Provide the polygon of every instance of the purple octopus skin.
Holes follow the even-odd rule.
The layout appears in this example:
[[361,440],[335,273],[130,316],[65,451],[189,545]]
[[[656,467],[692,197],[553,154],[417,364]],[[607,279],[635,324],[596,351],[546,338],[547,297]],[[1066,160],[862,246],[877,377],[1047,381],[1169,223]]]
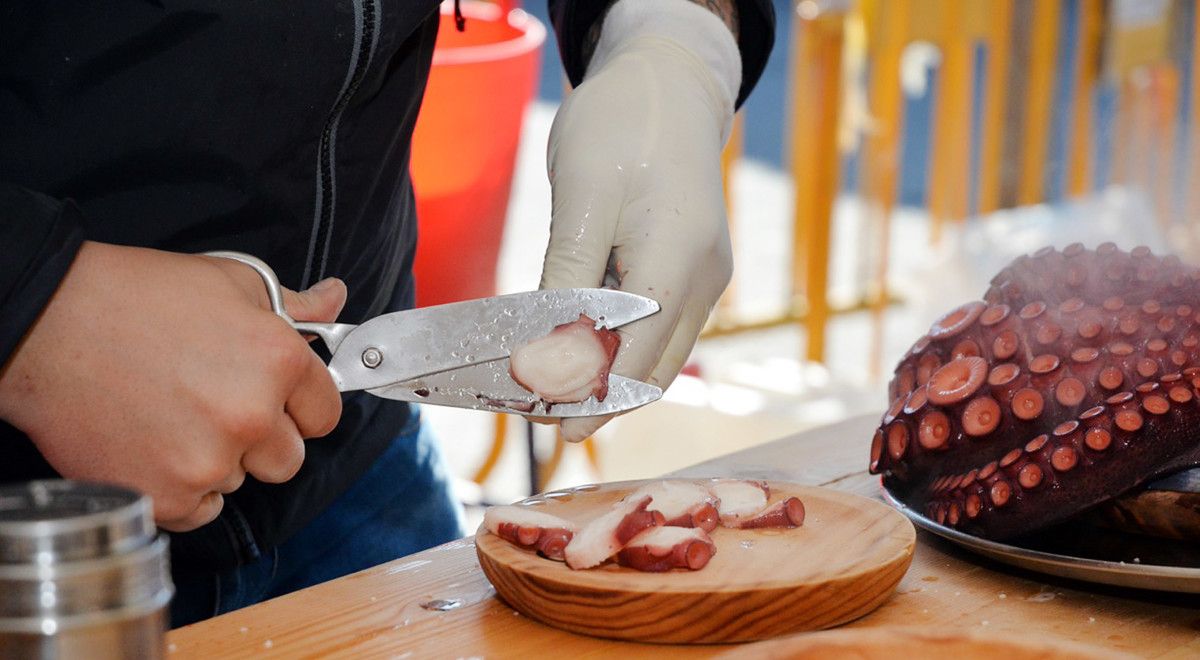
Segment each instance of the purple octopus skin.
[[889,386],[889,405],[872,440],[869,466],[903,502],[941,524],[983,537],[1002,540],[1058,523],[1158,476],[1200,464],[1200,269],[1187,266],[1174,256],[1156,257],[1144,246],[1125,253],[1109,242],[1089,251],[1076,242],[1060,252],[1048,247],[1015,260],[994,278],[983,299],[960,306],[936,321],[901,361]]

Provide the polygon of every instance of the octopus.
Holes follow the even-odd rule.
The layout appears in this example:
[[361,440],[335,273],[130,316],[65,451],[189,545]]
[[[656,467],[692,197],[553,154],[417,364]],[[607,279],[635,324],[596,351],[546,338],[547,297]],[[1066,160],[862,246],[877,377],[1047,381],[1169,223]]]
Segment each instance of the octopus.
[[564,550],[573,537],[578,528],[575,524],[552,515],[517,506],[498,506],[489,508],[484,515],[484,526],[490,532],[520,547],[534,551],[546,558],[560,561],[564,560]]
[[607,396],[609,374],[621,341],[617,332],[606,328],[598,328],[596,321],[581,313],[577,320],[557,326],[546,335],[517,347],[510,354],[510,374],[515,382],[536,395],[547,404],[580,402],[593,396],[601,402]]
[[888,389],[890,403],[871,442],[869,467],[900,500],[939,524],[998,541],[1043,529],[1131,491],[1160,476],[1200,464],[1200,303],[1197,299],[1200,269],[1186,266],[1175,256],[1157,256],[1144,246],[1126,253],[1110,242],[1089,250],[1077,242],[1059,251],[1050,246],[1016,259],[993,278],[982,300],[965,303],[940,317],[900,360]]
[[692,570],[701,570],[716,552],[716,547],[706,531],[698,527],[658,526],[647,530],[630,540],[628,544],[617,553],[617,563],[644,572],[662,572],[677,568]]
[[637,535],[649,528],[663,525],[666,519],[659,511],[647,510],[652,497],[635,493],[614,505],[608,512],[589,522],[573,537],[564,550],[565,561],[571,569],[585,569],[600,565],[621,550]]
[[802,525],[806,513],[800,498],[792,497],[768,505],[770,490],[767,484],[755,481],[721,479],[713,481],[710,486],[711,492],[719,498],[721,505],[719,521],[721,525],[728,528],[752,529],[757,528],[788,528]]
[[653,483],[640,489],[636,493],[652,497],[652,508],[664,515],[664,526],[690,528],[698,528],[707,533],[711,532],[717,527],[720,517],[718,509],[722,501],[708,488],[694,482],[670,480]]
[[702,569],[718,549],[709,534],[719,527],[744,529],[793,528],[804,524],[804,506],[797,497],[788,497],[769,503],[769,487],[761,482],[717,478],[707,482],[669,480],[650,483],[630,493],[597,517],[580,524],[520,506],[490,507],[484,516],[484,526],[491,533],[526,550],[532,550],[549,559],[563,560],[569,568],[579,570],[593,568],[613,560],[619,565],[646,572],[661,572],[679,569],[693,571]]

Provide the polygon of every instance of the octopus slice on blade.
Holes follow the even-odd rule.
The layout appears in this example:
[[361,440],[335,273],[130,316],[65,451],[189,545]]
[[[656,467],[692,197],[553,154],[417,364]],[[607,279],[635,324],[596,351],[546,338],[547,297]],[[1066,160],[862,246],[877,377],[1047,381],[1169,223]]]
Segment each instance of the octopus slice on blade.
[[565,403],[582,401],[592,396],[602,401],[607,395],[609,373],[620,344],[620,337],[615,331],[597,327],[596,321],[581,313],[577,321],[557,326],[545,336],[518,347],[510,353],[510,373],[514,381],[548,403]]

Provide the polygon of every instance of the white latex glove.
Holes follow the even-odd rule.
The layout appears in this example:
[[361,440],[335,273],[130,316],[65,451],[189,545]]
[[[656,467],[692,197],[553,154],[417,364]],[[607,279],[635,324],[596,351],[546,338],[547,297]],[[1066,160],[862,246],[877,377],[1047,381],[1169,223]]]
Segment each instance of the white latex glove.
[[[606,15],[601,38],[582,84],[568,96],[558,113],[549,137],[548,168],[553,200],[551,231],[541,282],[541,288],[592,287],[606,283],[659,301],[661,312],[620,329],[623,340],[612,372],[666,388],[682,369],[711,310],[732,277],[732,260],[720,166],[721,150],[730,130],[741,71],[740,56],[732,34],[715,14],[686,0],[620,0]],[[561,432],[568,441],[582,441],[611,417],[563,419]]]

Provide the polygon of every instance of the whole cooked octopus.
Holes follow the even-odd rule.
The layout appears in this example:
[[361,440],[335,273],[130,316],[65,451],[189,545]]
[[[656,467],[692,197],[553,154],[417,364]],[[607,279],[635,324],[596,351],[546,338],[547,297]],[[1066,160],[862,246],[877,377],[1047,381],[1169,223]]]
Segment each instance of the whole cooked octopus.
[[1126,252],[1107,242],[1090,251],[1076,242],[1060,252],[1050,246],[1015,260],[994,278],[983,300],[966,303],[937,320],[900,361],[889,387],[889,406],[872,440],[869,466],[902,501],[939,523],[987,538],[1004,539],[1058,523],[1160,476],[1200,464],[1200,271],[1172,256],[1157,257],[1145,246]]

